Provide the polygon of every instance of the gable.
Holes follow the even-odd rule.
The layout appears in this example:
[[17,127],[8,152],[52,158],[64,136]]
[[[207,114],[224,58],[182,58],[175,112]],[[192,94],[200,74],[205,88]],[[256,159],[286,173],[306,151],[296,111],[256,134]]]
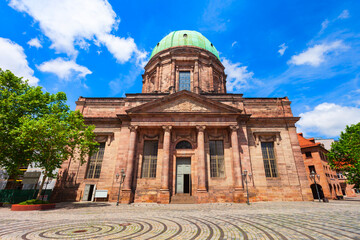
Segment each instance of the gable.
[[154,108],[147,111],[145,112],[221,112],[217,109],[208,105],[192,100],[194,99],[184,98],[180,98],[173,101],[164,104]]
[[241,110],[207,98],[203,96],[200,96],[197,94],[186,91],[182,91],[170,95],[160,99],[138,106],[131,109],[127,110],[128,113],[173,113],[177,112],[182,113],[239,113],[242,111]]

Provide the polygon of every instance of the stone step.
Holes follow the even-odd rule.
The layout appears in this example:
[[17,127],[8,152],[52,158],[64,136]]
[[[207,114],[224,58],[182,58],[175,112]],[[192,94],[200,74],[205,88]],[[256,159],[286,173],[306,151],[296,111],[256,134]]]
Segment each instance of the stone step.
[[172,197],[170,203],[173,204],[196,204],[197,202],[196,197],[192,196],[191,196],[188,194],[177,194],[173,196]]

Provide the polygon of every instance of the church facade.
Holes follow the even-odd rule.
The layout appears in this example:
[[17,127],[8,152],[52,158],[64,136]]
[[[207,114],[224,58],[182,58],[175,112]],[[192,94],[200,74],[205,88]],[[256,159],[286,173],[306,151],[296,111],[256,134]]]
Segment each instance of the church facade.
[[100,146],[99,152],[89,158],[88,163],[81,165],[68,159],[63,163],[53,195],[56,201],[72,201],[91,200],[95,189],[107,191],[107,201],[117,201],[122,169],[126,173],[119,200],[124,203],[140,202],[171,203],[178,199],[190,199],[196,203],[219,202],[246,202],[246,185],[248,185],[250,201],[302,201],[313,200],[296,132],[295,123],[300,119],[292,115],[289,98],[246,98],[241,94],[231,94],[226,92],[226,75],[217,51],[211,42],[198,32],[190,31],[176,31],[169,34],[156,45],[144,71],[142,93],[128,94],[123,98],[79,98],[76,107],[84,116],[86,123],[96,125],[95,133]]

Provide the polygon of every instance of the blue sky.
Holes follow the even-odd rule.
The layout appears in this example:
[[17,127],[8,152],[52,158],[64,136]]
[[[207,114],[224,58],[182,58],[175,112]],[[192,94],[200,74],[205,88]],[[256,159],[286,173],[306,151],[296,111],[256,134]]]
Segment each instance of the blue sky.
[[348,124],[360,123],[360,1],[305,1],[231,1],[227,0],[193,1],[154,1],[80,0],[1,0],[0,5],[0,68],[12,70],[16,74],[29,79],[31,84],[43,86],[46,91],[52,92],[63,91],[68,95],[70,105],[74,108],[78,96],[93,97],[122,97],[126,93],[141,93],[143,67],[151,53],[152,49],[164,36],[175,30],[195,30],[200,32],[210,40],[218,50],[228,76],[228,92],[243,93],[245,97],[281,97],[288,96],[291,101],[294,115],[302,117],[297,127],[309,137],[337,137],[342,129]]

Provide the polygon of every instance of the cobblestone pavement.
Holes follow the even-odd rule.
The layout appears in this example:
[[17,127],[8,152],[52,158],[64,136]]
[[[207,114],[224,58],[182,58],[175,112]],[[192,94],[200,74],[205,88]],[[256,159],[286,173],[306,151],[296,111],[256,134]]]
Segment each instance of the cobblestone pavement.
[[60,203],[55,210],[43,211],[13,212],[6,208],[0,208],[0,239],[245,239],[292,239],[360,239],[360,201],[331,201],[330,203],[308,202],[281,202],[253,203],[249,206],[245,204],[211,204],[189,205],[172,205],[138,204],[116,206],[112,203]]

